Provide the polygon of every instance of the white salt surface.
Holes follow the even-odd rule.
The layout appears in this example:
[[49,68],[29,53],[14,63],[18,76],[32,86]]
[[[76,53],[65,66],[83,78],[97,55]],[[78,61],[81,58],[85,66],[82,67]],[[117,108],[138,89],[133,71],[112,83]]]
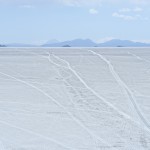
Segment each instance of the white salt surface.
[[47,49],[37,48],[1,48],[0,51],[0,150],[150,150],[150,49],[146,48],[141,49],[133,48],[124,48],[94,49],[86,48],[82,49],[64,48],[60,49],[54,48]]

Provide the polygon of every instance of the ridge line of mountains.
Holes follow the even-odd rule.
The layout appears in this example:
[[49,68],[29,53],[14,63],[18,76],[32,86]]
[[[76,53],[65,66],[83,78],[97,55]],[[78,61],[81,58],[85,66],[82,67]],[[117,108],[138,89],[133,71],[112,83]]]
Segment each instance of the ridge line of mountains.
[[0,47],[150,47],[150,43],[135,42],[128,40],[124,40],[116,39],[110,40],[102,43],[98,43],[91,41],[93,40],[87,39],[74,39],[76,40],[72,40],[60,42],[56,40],[53,40],[49,41],[42,45],[36,45],[26,44],[14,43],[10,44],[0,45]]

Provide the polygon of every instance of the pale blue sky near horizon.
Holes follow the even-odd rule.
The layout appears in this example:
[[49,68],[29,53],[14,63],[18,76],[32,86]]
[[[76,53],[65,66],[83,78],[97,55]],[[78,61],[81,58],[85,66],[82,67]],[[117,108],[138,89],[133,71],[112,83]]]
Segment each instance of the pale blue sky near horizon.
[[115,38],[120,39],[125,39],[139,41],[150,42],[150,32],[149,28],[150,24],[150,0],[85,0],[22,0],[0,0],[0,42],[1,44],[10,43],[20,43],[41,44],[46,42],[52,39],[56,39],[60,41],[70,40],[78,38],[82,38],[84,39],[88,38],[94,41],[99,42]]

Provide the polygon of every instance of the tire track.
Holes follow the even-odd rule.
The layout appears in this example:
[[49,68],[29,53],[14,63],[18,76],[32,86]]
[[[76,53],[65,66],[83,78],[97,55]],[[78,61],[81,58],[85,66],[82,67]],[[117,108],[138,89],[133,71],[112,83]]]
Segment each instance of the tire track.
[[125,90],[131,101],[137,113],[142,121],[149,130],[150,130],[150,125],[146,118],[144,116],[138,105],[136,101],[136,99],[134,95],[130,89],[129,88],[120,77],[116,71],[115,70],[113,66],[110,61],[109,61],[103,56],[102,55],[90,50],[91,53],[98,56],[100,58],[107,64],[112,75],[115,79],[118,84]]
[[5,121],[0,120],[0,123],[5,125],[6,126],[17,129],[18,130],[20,130],[27,133],[34,135],[49,141],[54,143],[66,149],[70,149],[75,150],[74,148],[71,148],[64,145],[63,143],[59,142],[58,141],[53,139],[46,136],[44,136],[40,134],[27,129],[22,128],[15,125],[9,123]]
[[5,150],[4,146],[2,141],[0,141],[0,150]]
[[117,149],[112,147],[114,146],[111,145],[107,142],[102,139],[91,131],[78,119],[70,112],[61,104],[58,102],[51,96],[39,88],[23,80],[17,78],[8,74],[1,72],[0,73],[1,74],[8,77],[9,78],[13,79],[30,87],[36,90],[41,93],[47,97],[51,100],[61,108],[65,110],[68,115],[81,127],[92,137],[94,137],[101,142],[106,145],[114,149]]
[[[112,104],[105,99],[105,98],[100,95],[90,87],[87,85],[87,84],[80,76],[71,66],[66,60],[62,59],[59,57],[51,53],[52,54],[48,53],[47,53],[49,57],[40,55],[32,52],[30,53],[47,59],[48,58],[51,63],[57,66],[68,70],[68,69],[73,72],[73,73],[80,81],[83,85],[93,93],[96,97],[100,99],[109,106],[115,110],[121,115],[125,117],[127,119],[133,122],[140,127],[145,129],[146,131],[150,132],[149,127],[145,126],[145,127],[140,125],[139,122],[138,122],[134,120],[128,115],[120,110]],[[65,66],[63,66],[54,62],[49,58],[52,56],[58,60],[59,60],[64,63],[67,65]]]
[[127,53],[129,54],[141,61],[143,61],[147,63],[150,63],[150,61],[139,56],[130,52]]
[[[116,107],[109,102],[103,97],[96,92],[90,87],[87,85],[87,84],[80,76],[70,65],[67,61],[63,60],[57,56],[56,55],[52,55],[52,56],[61,61],[66,62],[64,63],[68,65],[66,66],[62,66],[50,60],[51,62],[52,63],[57,66],[59,67],[63,67],[63,68],[71,70],[74,74],[86,88],[92,92],[96,97],[100,99],[109,106],[115,110],[120,114],[124,116],[126,118],[134,122],[135,122],[130,116],[125,113],[121,111]],[[136,123],[138,124],[137,121]]]

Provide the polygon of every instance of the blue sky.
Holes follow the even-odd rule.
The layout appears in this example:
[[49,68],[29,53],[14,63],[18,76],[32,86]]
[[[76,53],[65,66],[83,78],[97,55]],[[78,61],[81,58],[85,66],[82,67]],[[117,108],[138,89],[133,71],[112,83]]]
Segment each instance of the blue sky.
[[71,40],[77,38],[89,38],[95,41],[102,42],[111,39],[116,38],[150,42],[150,32],[149,28],[150,24],[150,0],[0,0],[0,43],[26,43],[41,44],[47,42],[48,40],[55,39],[60,40],[58,41]]

